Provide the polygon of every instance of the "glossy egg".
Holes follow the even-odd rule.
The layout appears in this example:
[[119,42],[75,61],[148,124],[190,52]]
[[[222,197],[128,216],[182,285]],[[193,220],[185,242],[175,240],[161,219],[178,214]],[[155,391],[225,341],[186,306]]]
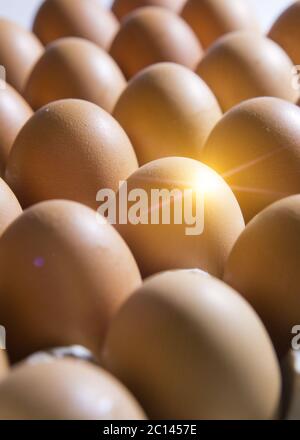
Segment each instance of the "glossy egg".
[[109,49],[111,43],[119,28],[119,23],[115,16],[108,10],[102,7],[98,0],[45,0],[38,11],[33,24],[33,31],[45,45],[57,39],[72,36],[84,38],[90,40],[105,49]]
[[141,165],[156,159],[169,156],[178,156],[189,157],[197,159],[204,144],[211,130],[221,117],[222,113],[215,97],[208,87],[195,73],[184,67],[173,63],[160,63],[149,67],[133,78],[119,99],[114,110],[113,114],[128,134],[134,146],[139,161]]
[[16,23],[0,18],[0,65],[4,66],[6,70],[6,78],[9,83],[21,93],[22,93],[26,82],[33,67],[42,54],[44,49],[42,45],[34,34],[24,29]]
[[293,61],[295,65],[300,65],[300,47],[299,43],[300,37],[300,1],[295,1],[292,5],[283,12],[275,22],[272,27],[269,33],[269,37],[280,45],[287,53]]
[[209,137],[203,150],[201,158],[205,163],[213,168],[223,176],[235,193],[247,222],[268,205],[277,200],[300,192],[299,170],[300,166],[300,109],[295,105],[277,98],[270,98],[255,98],[245,102],[231,109],[214,128]]
[[123,129],[112,116],[94,104],[79,100],[62,100],[49,104],[38,111],[25,125],[17,137],[10,154],[6,171],[6,180],[19,198],[22,206],[26,207],[40,201],[59,198],[74,200],[96,209],[98,205],[96,198],[98,191],[103,188],[109,188],[117,191],[119,187],[119,182],[130,176],[138,167],[135,153],[129,140]]
[[108,373],[98,367],[81,361],[67,360],[58,360],[34,365],[20,364],[13,369],[11,374],[0,384],[0,419],[11,420],[135,420],[141,420],[145,418],[144,412],[135,399],[124,386]]
[[32,116],[33,112],[27,103],[19,93],[6,83],[4,90],[0,90],[0,175],[2,175],[5,169],[9,153],[15,139],[20,130],[28,119]]
[[92,351],[97,358],[106,332],[111,319],[121,304],[141,282],[140,274],[135,261],[127,246],[113,227],[94,211],[78,203],[67,201],[47,201],[28,209],[11,224],[0,238],[0,321],[6,329],[7,337],[7,348],[10,358],[14,361],[19,360],[37,351],[49,348],[70,345],[81,345]]
[[168,61],[180,64],[192,69],[195,69],[201,58],[202,54],[202,50],[196,36],[189,26],[179,17],[174,13],[163,8],[157,7],[145,7],[137,10],[128,15],[121,25],[121,27],[112,44],[110,52],[123,71],[126,77],[130,78],[144,68],[155,63]]
[[27,100],[35,110],[53,101],[61,99],[72,98],[83,99],[95,103],[107,111],[111,112],[116,102],[126,85],[126,82],[122,73],[117,65],[114,61],[104,50],[92,43],[83,39],[70,37],[58,40],[48,46],[44,54],[35,66],[28,80],[24,93]]
[[293,65],[290,59],[283,49],[271,40],[252,32],[235,32],[225,36],[220,39],[208,49],[204,57],[197,68],[197,72],[200,76],[208,85],[214,93],[224,111],[245,100],[256,97],[265,96],[278,97],[294,103],[298,101],[299,91],[292,88],[292,73]]
[[114,0],[112,7],[113,11],[120,20],[124,18],[127,14],[138,8],[148,6],[157,6],[166,8],[171,10],[175,12],[180,12],[186,0]]
[[[239,206],[232,192],[223,179],[212,170],[199,162],[192,159],[175,157],[159,159],[147,164],[131,175],[127,181],[121,188],[118,195],[118,204],[124,201],[124,192],[128,194],[128,199],[139,201],[140,192],[142,201],[140,207],[133,202],[128,203],[128,214],[125,222],[122,217],[118,215],[116,227],[131,249],[137,261],[143,276],[148,276],[164,270],[197,267],[217,276],[222,276],[224,266],[233,245],[244,227],[244,220]],[[119,214],[124,215],[122,208]],[[145,204],[145,193],[147,198]]]
[[104,365],[130,389],[140,402],[151,419],[167,420],[232,419],[268,419],[276,417],[278,408],[281,388],[280,371],[273,347],[263,325],[251,307],[233,290],[220,281],[198,271],[174,271],[160,274],[149,279],[129,299],[120,310],[113,321],[108,333],[103,354]]
[[182,11],[182,16],[195,32],[204,48],[208,47],[220,37],[228,33],[241,30],[250,30],[259,31],[259,26],[258,21],[254,13],[247,0],[187,0]]
[[225,268],[224,280],[243,295],[259,314],[270,334],[278,354],[281,358],[291,347],[293,337],[292,328],[300,323],[299,270],[300,246],[300,196],[296,195],[276,202],[256,216],[248,225],[237,241],[231,253]]
[[[5,182],[5,181],[0,178],[0,236],[11,223],[22,213],[22,209],[15,195],[14,194]],[[0,324],[1,326],[1,321]]]

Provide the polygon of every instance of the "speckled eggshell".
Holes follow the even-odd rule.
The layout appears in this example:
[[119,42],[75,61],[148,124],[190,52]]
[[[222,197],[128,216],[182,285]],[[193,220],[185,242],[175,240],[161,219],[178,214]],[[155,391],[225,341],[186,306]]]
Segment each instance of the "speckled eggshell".
[[[146,164],[130,176],[126,183],[128,195],[134,190],[142,190],[146,192],[148,200],[148,205],[140,210],[148,212],[146,225],[142,216],[137,212],[136,225],[131,220],[122,225],[117,215],[117,229],[130,247],[144,277],[157,273],[164,270],[197,267],[219,277],[222,276],[225,263],[233,245],[244,227],[244,220],[239,206],[231,190],[222,178],[209,168],[194,159],[172,157],[160,159]],[[198,227],[190,231],[191,226],[181,217],[181,224],[177,224],[174,220],[174,199],[157,202],[151,197],[152,190],[181,191],[175,199],[182,202],[182,206],[189,206],[188,194],[183,191],[192,192],[193,199],[190,204],[198,220],[192,223]],[[162,218],[162,206],[170,210],[170,219],[164,224]],[[134,208],[134,203],[129,202],[128,207],[128,218]],[[160,219],[156,224],[152,219],[153,214]],[[121,197],[123,185],[118,194],[118,204]],[[180,208],[180,216],[184,210]]]
[[102,7],[98,0],[45,0],[38,11],[33,24],[33,31],[45,45],[57,39],[70,36],[74,36],[87,39],[95,43],[105,49],[109,49],[111,43],[119,28],[118,21],[112,12]]
[[127,78],[131,77],[147,66],[160,62],[174,62],[186,66],[194,71],[202,56],[202,50],[196,36],[189,26],[175,13],[166,9],[158,7],[145,7],[137,10],[128,15],[121,24],[121,27],[112,44],[110,51],[112,56],[120,66]]
[[259,32],[259,24],[254,12],[247,0],[187,0],[183,8],[181,15],[195,32],[204,48],[208,48],[213,43],[220,37],[228,33],[241,30],[253,30]]
[[72,98],[83,99],[95,103],[107,111],[111,112],[120,95],[126,86],[126,81],[121,71],[113,59],[102,49],[91,42],[80,38],[70,37],[58,40],[49,45],[46,50],[33,69],[25,87],[24,96],[33,108],[37,109],[53,101],[61,99]]
[[300,245],[300,196],[296,195],[276,202],[256,216],[248,225],[235,244],[225,267],[224,280],[243,295],[259,314],[270,334],[278,354],[281,358],[291,347],[293,337],[292,330],[295,325],[299,325],[300,320],[299,271]]
[[184,67],[173,63],[159,63],[146,69],[132,79],[118,101],[114,110],[113,115],[123,127],[133,143],[140,165],[162,157],[173,156],[180,156],[198,159],[202,148],[210,132],[222,115],[219,105],[215,97],[208,87],[195,73]]
[[100,368],[82,361],[68,360],[59,360],[33,365],[21,364],[15,367],[10,374],[0,385],[0,420],[11,420],[140,420],[145,419],[145,415],[139,404],[127,389],[111,375]]
[[251,99],[231,109],[220,121],[212,131],[200,156],[201,160],[221,174],[234,191],[242,209],[245,218],[247,222],[263,209],[275,201],[300,192],[299,172],[300,168],[300,109],[295,105],[277,98],[264,97]]
[[60,346],[81,345],[92,351],[97,359],[110,321],[119,307],[141,283],[140,274],[136,263],[126,244],[115,230],[105,219],[89,208],[77,203],[68,201],[49,201],[38,204],[27,210],[8,227],[0,239],[0,321],[6,328],[8,353],[12,361],[19,360],[37,351]]
[[299,91],[293,88],[293,63],[281,47],[271,40],[254,32],[239,31],[229,34],[221,38],[207,50],[197,69],[197,73],[209,86],[217,98],[223,110],[226,111],[235,105],[245,100],[256,97],[265,96],[278,97],[296,103],[299,97]]
[[174,271],[160,274],[149,279],[129,299],[120,310],[113,321],[108,333],[103,354],[104,365],[132,391],[144,408],[150,419],[168,420],[231,419],[270,419],[276,417],[280,398],[281,382],[279,367],[271,342],[263,325],[253,310],[240,295],[218,280],[197,271]]
[[26,82],[33,67],[42,54],[44,50],[43,46],[34,34],[24,29],[16,23],[0,18],[0,65],[4,66],[6,70],[6,80],[22,94]]
[[5,169],[9,153],[15,139],[20,130],[28,119],[32,116],[33,112],[30,107],[20,94],[6,83],[5,89],[0,89],[0,175],[2,175]]
[[96,198],[97,192],[103,188],[109,188],[117,191],[119,187],[119,182],[130,176],[138,167],[137,159],[131,144],[125,132],[112,116],[94,104],[79,100],[62,100],[50,104],[39,110],[25,125],[17,137],[10,154],[6,171],[6,180],[19,198],[22,206],[26,207],[40,201],[58,198],[68,199],[77,201],[96,209],[98,205]]

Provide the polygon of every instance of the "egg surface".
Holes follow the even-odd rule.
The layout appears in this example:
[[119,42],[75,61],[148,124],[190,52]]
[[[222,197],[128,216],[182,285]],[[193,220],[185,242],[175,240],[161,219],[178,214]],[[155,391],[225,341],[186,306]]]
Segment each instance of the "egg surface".
[[133,78],[119,99],[114,110],[113,114],[128,134],[134,146],[140,165],[162,157],[175,156],[191,157],[197,159],[200,155],[200,151],[214,125],[218,122],[222,115],[220,108],[214,95],[206,85],[195,73],[184,67],[173,63],[160,63],[147,68]]
[[130,78],[147,66],[160,62],[174,62],[185,66],[194,70],[202,57],[202,50],[196,36],[189,26],[176,14],[163,8],[157,7],[144,7],[133,12],[121,23],[121,27],[112,44],[110,51],[111,54],[121,68],[126,77]]
[[8,371],[8,362],[6,354],[4,350],[2,348],[0,351],[0,380],[1,382],[6,375],[7,375]]
[[[204,270],[216,276],[222,276],[224,266],[233,245],[244,227],[244,220],[239,206],[231,190],[220,176],[212,170],[199,162],[188,158],[172,158],[159,159],[148,163],[132,174],[118,192],[118,206],[121,206],[117,220],[117,229],[128,244],[134,255],[140,268],[143,278],[164,270],[196,267]],[[127,212],[124,208],[124,192],[129,201]]]
[[150,419],[170,420],[179,419],[197,420],[202,419],[267,419],[274,418],[278,409],[281,387],[279,368],[273,347],[263,325],[253,310],[238,294],[223,283],[198,271],[176,271],[159,274],[145,281],[142,287],[136,291],[120,310],[113,321],[106,340],[103,357],[105,366],[129,388],[141,403]]
[[109,49],[111,43],[119,28],[118,21],[112,12],[102,7],[98,0],[45,0],[38,11],[33,24],[33,31],[45,45],[46,45],[57,39],[72,36],[84,38],[93,42],[105,49]]
[[44,200],[60,198],[74,200],[96,209],[98,205],[96,198],[97,192],[102,188],[109,188],[117,191],[119,187],[119,182],[124,180],[138,168],[136,156],[129,140],[123,129],[112,116],[94,104],[79,100],[62,100],[51,103],[39,110],[25,125],[17,137],[10,154],[6,171],[6,180],[20,199],[21,204],[25,207]]
[[79,38],[70,37],[58,40],[49,45],[44,54],[36,64],[29,78],[24,92],[24,96],[34,109],[38,109],[43,106],[53,101],[69,98],[83,99],[94,103],[111,113],[116,102],[126,85],[125,78],[117,65],[111,57],[102,49],[89,41]]
[[292,77],[293,63],[283,49],[271,40],[254,32],[244,32],[242,31],[229,34],[216,41],[206,52],[197,69],[197,72],[200,76],[209,86],[217,98],[223,110],[226,111],[237,104],[245,100],[256,97],[265,96],[269,96],[281,98],[294,103],[299,99],[299,91],[292,87]]
[[290,349],[293,337],[292,328],[300,323],[299,270],[300,242],[300,195],[295,195],[276,202],[256,216],[246,227],[234,246],[225,267],[224,280],[246,298],[260,316],[270,334],[278,354],[281,358]]
[[112,9],[115,14],[120,20],[124,18],[127,14],[138,8],[148,6],[157,6],[166,8],[171,10],[175,12],[179,12],[183,6],[186,0],[114,0],[112,7]]
[[[4,180],[0,178],[0,236],[9,225],[11,223],[22,213],[22,209],[16,197]],[[1,326],[1,321],[0,324]]]
[[9,226],[0,239],[0,321],[7,331],[7,350],[12,361],[19,360],[37,351],[49,348],[70,345],[82,345],[98,356],[110,320],[120,305],[140,284],[141,280],[139,271],[135,261],[127,246],[113,227],[94,211],[78,203],[67,201],[48,201],[36,205],[28,209]]
[[34,34],[15,23],[0,17],[0,65],[4,66],[6,70],[6,81],[10,84],[18,91],[22,94],[26,82],[33,67],[44,51],[43,46]]
[[135,399],[125,387],[113,377],[102,369],[82,361],[66,360],[58,360],[34,365],[21,364],[15,367],[10,374],[0,385],[0,419],[13,420],[133,420],[141,420],[145,418],[144,412]]
[[181,15],[194,31],[198,38],[204,48],[208,47],[220,37],[228,33],[241,30],[252,30],[259,31],[259,26],[258,21],[254,13],[247,0],[187,0],[183,8]]

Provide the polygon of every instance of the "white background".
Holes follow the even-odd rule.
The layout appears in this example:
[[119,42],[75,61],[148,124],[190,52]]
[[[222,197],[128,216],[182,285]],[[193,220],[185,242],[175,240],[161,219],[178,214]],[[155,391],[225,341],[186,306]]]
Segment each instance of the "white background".
[[[42,1],[43,0],[0,0],[0,16],[6,17],[16,21],[25,26],[30,28],[35,12]],[[256,9],[264,30],[267,31],[275,19],[281,11],[293,2],[293,0],[248,0]],[[101,3],[107,6],[111,5],[111,0],[97,0]]]

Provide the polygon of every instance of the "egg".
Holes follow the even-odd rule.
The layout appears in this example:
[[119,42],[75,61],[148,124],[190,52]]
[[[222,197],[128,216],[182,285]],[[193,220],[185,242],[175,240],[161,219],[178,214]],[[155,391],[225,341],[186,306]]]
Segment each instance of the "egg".
[[115,14],[119,19],[123,19],[127,14],[138,8],[148,6],[157,6],[166,8],[171,10],[175,12],[179,12],[183,6],[186,0],[114,0],[112,7],[112,9]]
[[272,345],[263,325],[251,307],[233,290],[221,282],[198,271],[175,271],[163,273],[146,280],[142,287],[135,292],[118,312],[109,330],[103,353],[103,361],[106,368],[128,386],[142,405],[150,419],[168,420],[235,419],[268,419],[276,417],[278,408],[281,388],[280,371]]
[[28,119],[32,116],[33,112],[27,103],[19,93],[6,83],[4,90],[0,90],[0,164],[0,175],[2,175],[5,169],[9,152],[18,133]]
[[36,15],[33,26],[33,31],[45,45],[46,45],[59,38],[73,36],[84,38],[90,40],[105,49],[109,49],[111,43],[119,28],[118,21],[112,12],[102,7],[98,0],[44,0]]
[[300,324],[299,269],[300,243],[300,195],[295,195],[276,202],[256,216],[247,226],[236,242],[225,266],[224,280],[243,295],[255,309],[263,321],[270,334],[279,357],[284,356],[291,347],[293,336],[292,331],[294,326]]
[[247,0],[187,0],[181,14],[182,16],[195,32],[204,48],[208,48],[213,43],[220,37],[228,33],[241,30],[250,30],[259,31],[259,24],[254,12],[250,6]]
[[290,350],[286,357],[284,359],[282,363],[283,380],[285,385],[284,402],[284,418],[287,420],[300,420],[300,355],[299,351]]
[[120,69],[111,57],[102,49],[89,41],[78,38],[70,37],[58,40],[49,45],[44,54],[36,64],[28,80],[25,88],[24,95],[27,100],[34,109],[38,109],[43,106],[53,101],[69,98],[75,98],[90,101],[98,105],[108,112],[112,111],[114,106],[120,95],[126,86],[126,81]]
[[172,63],[159,63],[145,69],[132,79],[116,104],[113,114],[128,134],[134,146],[139,161],[141,165],[156,159],[169,156],[181,156],[199,159],[200,152],[210,132],[222,115],[219,105],[214,95],[206,85],[196,74],[185,67]]
[[137,160],[132,146],[125,132],[112,116],[94,104],[80,100],[60,100],[52,103],[44,107],[34,114],[20,132],[11,150],[5,175],[7,181],[20,200],[21,204],[26,207],[43,200],[62,198],[77,201],[96,209],[98,205],[96,198],[98,191],[103,188],[109,188],[117,191],[119,187],[119,182],[124,180],[138,168]]
[[[0,178],[0,236],[11,223],[22,213],[22,209],[16,197],[4,180]],[[1,326],[1,321],[0,324]]]
[[269,32],[269,37],[280,45],[287,53],[296,65],[300,65],[300,49],[299,45],[300,35],[300,2],[296,1],[289,6],[279,17],[275,22],[271,28]]
[[7,357],[5,352],[2,348],[0,351],[0,383],[7,374],[9,369]]
[[202,54],[202,50],[196,36],[189,26],[178,16],[173,12],[163,8],[157,7],[144,7],[133,12],[122,22],[120,30],[117,34],[111,46],[110,53],[119,65],[127,78],[131,77],[147,66],[160,62],[174,62],[185,66],[191,69],[195,69],[201,58]]
[[111,375],[100,368],[84,362],[71,360],[59,360],[35,365],[20,364],[13,369],[11,373],[0,385],[0,420],[132,420],[142,420],[146,417],[139,404],[127,389]]
[[91,351],[97,358],[110,321],[121,304],[141,283],[140,274],[136,263],[126,244],[112,226],[93,210],[78,203],[69,201],[56,200],[39,203],[28,209],[9,226],[0,238],[0,321],[7,331],[7,349],[10,357],[14,362],[37,351],[49,348],[70,345],[81,345]]
[[16,23],[0,18],[0,65],[4,66],[6,70],[6,78],[9,83],[21,93],[22,93],[26,82],[33,67],[42,54],[44,49],[40,42],[33,33],[24,29]]
[[[194,159],[172,157],[160,159],[148,163],[132,174],[119,190],[117,203],[120,208],[116,221],[116,227],[131,249],[141,270],[143,277],[151,275],[164,270],[197,267],[217,276],[222,276],[225,263],[233,245],[244,227],[244,220],[239,206],[231,190],[224,181],[215,172]],[[127,210],[123,208],[126,204],[128,199]]]
[[275,201],[300,192],[299,172],[300,168],[300,109],[295,105],[277,98],[264,97],[249,100],[240,104],[228,111],[212,131],[201,154],[201,160],[221,174],[234,191],[247,222],[251,220],[256,214]]
[[200,76],[209,86],[217,98],[223,110],[226,111],[237,104],[245,100],[256,97],[265,96],[278,97],[294,103],[298,100],[299,95],[299,91],[292,87],[293,78],[292,73],[293,66],[292,62],[283,49],[271,40],[253,32],[245,32],[241,31],[232,33],[225,36],[220,39],[208,49],[205,55],[197,68],[197,72]]

